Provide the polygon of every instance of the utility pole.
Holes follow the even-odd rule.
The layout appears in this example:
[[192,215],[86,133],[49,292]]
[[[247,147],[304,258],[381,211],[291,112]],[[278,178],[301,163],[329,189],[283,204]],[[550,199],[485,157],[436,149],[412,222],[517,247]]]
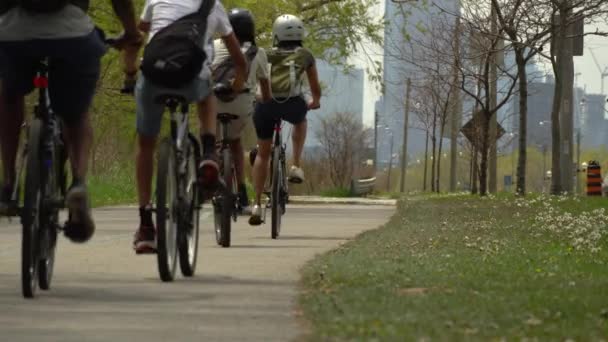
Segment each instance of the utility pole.
[[[573,89],[574,83],[573,44],[572,34],[573,32],[573,24],[568,24],[566,30],[566,37],[563,49],[564,56],[562,72],[562,99],[560,125],[562,135],[561,138],[561,170],[562,190],[568,193],[572,193],[573,189],[573,162],[574,158],[573,151],[574,140],[573,129]],[[569,22],[572,16],[572,10],[571,8],[566,11],[566,18],[563,22]]]
[[391,178],[392,165],[393,157],[393,153],[394,137],[392,133],[389,135],[391,136],[390,147],[389,165],[388,170],[387,188],[387,192],[390,192]]
[[405,188],[405,184],[407,165],[407,154],[408,132],[409,110],[410,103],[411,89],[411,82],[410,78],[407,79],[406,88],[405,111],[404,116],[403,139],[402,153],[401,164],[401,173],[400,192],[404,194]]
[[449,191],[454,193],[456,190],[457,167],[458,161],[457,155],[458,153],[458,146],[457,142],[461,121],[462,104],[461,103],[460,90],[456,83],[458,80],[458,66],[460,55],[460,18],[458,15],[455,20],[455,28],[454,32],[455,40],[454,63],[452,71],[453,82],[451,90],[452,94],[451,98],[453,99],[452,104],[450,140],[450,168]]
[[[493,194],[497,193],[497,131],[498,127],[497,118],[497,111],[495,110],[497,105],[497,52],[496,50],[497,44],[495,44],[491,52],[491,62],[489,79],[490,85],[490,102],[489,100],[490,109],[493,113],[490,119],[489,138],[490,139],[489,144],[490,148],[489,155],[489,192]],[[496,10],[494,4],[491,5],[491,30],[492,34],[491,39],[493,40],[497,39],[498,31]]]
[[374,173],[378,171],[377,165],[378,157],[377,159],[378,153],[378,111],[375,111],[374,116],[374,152],[373,161]]

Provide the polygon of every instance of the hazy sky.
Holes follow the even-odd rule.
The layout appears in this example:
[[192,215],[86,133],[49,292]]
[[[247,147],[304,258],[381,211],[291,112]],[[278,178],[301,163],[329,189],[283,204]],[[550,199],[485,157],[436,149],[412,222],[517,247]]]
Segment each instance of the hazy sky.
[[[593,59],[589,50],[589,49],[593,49],[595,55],[602,70],[603,71],[608,65],[608,37],[588,36],[585,39],[585,47],[584,56],[574,58],[575,68],[575,73],[582,73],[578,78],[578,86],[582,88],[586,87],[587,93],[599,94],[601,87],[601,73]],[[597,30],[608,32],[608,25],[605,23],[597,25],[587,25],[585,28],[586,32],[595,32]],[[605,93],[608,88],[608,78],[605,81]]]

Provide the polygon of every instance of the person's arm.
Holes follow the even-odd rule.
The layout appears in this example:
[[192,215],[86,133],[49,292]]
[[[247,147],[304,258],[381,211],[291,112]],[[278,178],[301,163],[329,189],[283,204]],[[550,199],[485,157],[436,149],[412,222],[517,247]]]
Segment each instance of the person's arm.
[[137,28],[135,11],[132,0],[110,0],[115,13],[121,22],[124,29],[124,32],[122,36],[115,41],[114,48],[121,49],[128,45],[137,45],[141,46],[143,39],[141,34]]
[[259,79],[260,88],[261,92],[261,99],[263,103],[266,103],[271,101],[272,99],[270,81],[269,79]]
[[259,99],[262,103],[266,103],[272,101],[272,94],[268,61],[266,53],[263,48],[259,48],[256,57],[252,63],[256,70],[256,76],[258,80],[260,91],[261,98]]
[[229,35],[222,37],[222,39],[234,63],[235,67],[235,78],[232,85],[233,90],[237,93],[242,91],[247,78],[246,72],[247,66],[247,62],[242,52],[241,53],[240,45],[234,33],[230,33]]
[[311,92],[312,100],[308,104],[309,109],[316,109],[320,108],[321,88],[318,77],[317,69],[315,64],[312,64],[306,71]]

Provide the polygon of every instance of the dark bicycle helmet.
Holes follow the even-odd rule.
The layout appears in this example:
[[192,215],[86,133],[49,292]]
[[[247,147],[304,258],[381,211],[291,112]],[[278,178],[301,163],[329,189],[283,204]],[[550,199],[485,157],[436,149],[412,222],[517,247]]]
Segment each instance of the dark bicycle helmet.
[[249,42],[255,45],[255,26],[254,19],[252,14],[249,10],[241,8],[235,8],[231,9],[228,15],[229,20],[235,34],[240,43]]

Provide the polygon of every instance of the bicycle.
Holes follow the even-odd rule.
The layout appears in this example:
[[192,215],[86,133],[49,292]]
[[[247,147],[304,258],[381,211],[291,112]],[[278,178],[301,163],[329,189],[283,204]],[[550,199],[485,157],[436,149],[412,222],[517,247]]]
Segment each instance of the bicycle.
[[67,159],[64,142],[62,136],[62,125],[52,110],[48,89],[48,60],[44,59],[38,62],[33,83],[38,92],[38,99],[31,122],[22,126],[28,132],[25,144],[21,152],[21,162],[17,170],[17,181],[12,192],[12,201],[18,204],[21,196],[19,182],[24,177],[23,205],[13,215],[21,217],[22,231],[21,284],[22,293],[25,298],[34,298],[37,288],[44,290],[50,290],[53,273],[58,232],[64,228],[59,224],[59,211],[65,208],[66,180],[65,166]]
[[158,155],[158,159],[155,208],[157,227],[157,253],[158,269],[161,280],[166,282],[173,281],[175,277],[177,260],[179,257],[181,273],[188,278],[194,275],[196,267],[198,251],[199,223],[202,199],[199,199],[199,190],[197,180],[197,166],[200,160],[200,147],[197,140],[189,131],[189,104],[183,97],[168,94],[159,97],[155,100],[164,104],[171,114],[170,135],[161,140]]
[[282,141],[282,120],[277,120],[274,125],[273,141],[271,153],[270,174],[267,186],[268,189],[264,191],[268,198],[263,217],[265,223],[266,211],[269,207],[271,210],[271,239],[278,239],[281,229],[282,217],[286,212],[286,205],[289,200],[286,166],[286,146]]
[[230,142],[227,138],[228,129],[230,122],[239,118],[237,115],[225,113],[219,113],[217,117],[221,127],[222,133],[222,138],[219,142],[220,172],[221,185],[213,198],[215,231],[217,244],[223,247],[230,247],[231,241],[231,222],[237,220],[237,215],[240,210],[238,188],[238,183],[236,177],[236,173],[230,148]]

